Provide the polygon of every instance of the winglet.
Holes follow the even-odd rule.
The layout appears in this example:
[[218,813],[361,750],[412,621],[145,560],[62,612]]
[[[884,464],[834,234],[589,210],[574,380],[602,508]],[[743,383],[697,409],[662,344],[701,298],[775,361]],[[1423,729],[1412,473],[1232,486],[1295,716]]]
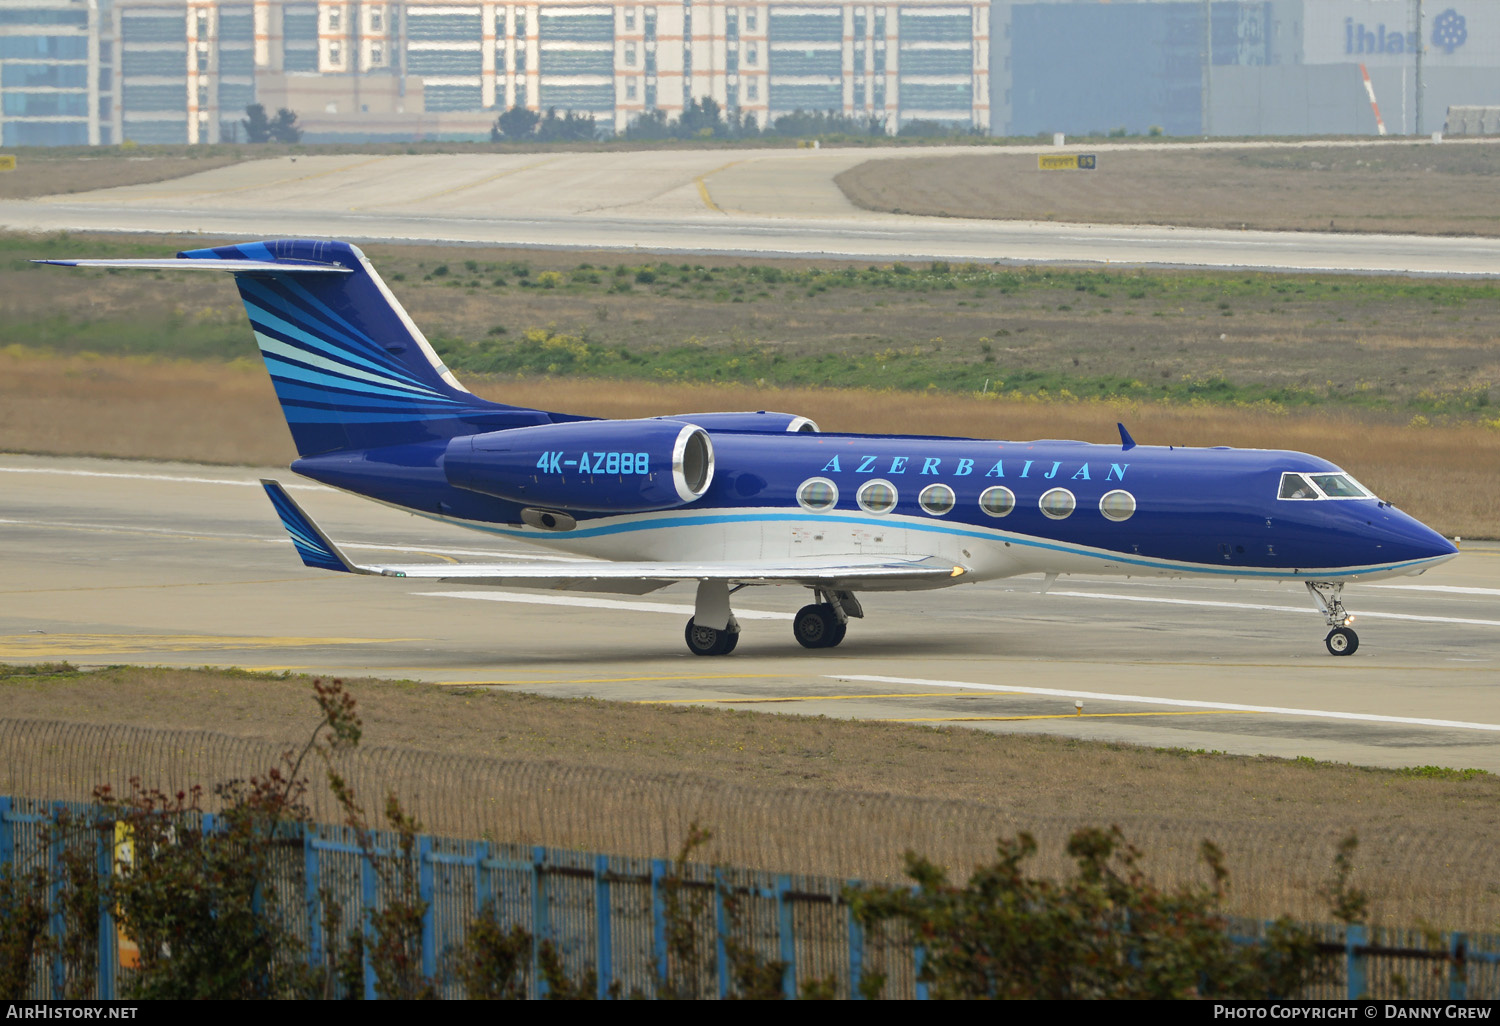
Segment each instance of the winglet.
[[1122,447],[1123,451],[1128,451],[1136,446],[1137,444],[1125,427],[1123,423],[1116,423],[1121,437]]
[[360,572],[325,535],[275,480],[261,479],[262,484],[304,564],[311,568],[348,572]]

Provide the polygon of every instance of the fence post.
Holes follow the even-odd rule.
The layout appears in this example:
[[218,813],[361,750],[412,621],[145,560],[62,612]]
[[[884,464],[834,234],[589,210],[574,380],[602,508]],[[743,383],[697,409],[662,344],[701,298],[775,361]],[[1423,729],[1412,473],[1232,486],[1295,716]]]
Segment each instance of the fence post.
[[363,960],[365,1000],[376,1000],[376,977],[371,952],[375,939],[372,918],[378,904],[378,879],[373,863],[375,851],[362,852],[360,902],[363,938]]
[[[97,950],[97,1000],[114,1000],[116,996],[116,974],[115,927],[112,904],[108,901],[101,901],[99,912],[99,932]],[[95,837],[96,849],[96,869],[101,889],[105,889],[114,871],[114,830],[112,821],[106,828],[91,817],[90,826]],[[90,809],[91,815],[97,815],[98,809]]]
[[[863,1000],[861,985],[863,973],[864,945],[864,933],[862,925],[855,914],[853,903],[846,903],[848,926],[849,949],[848,954],[850,970],[850,998],[854,1000]],[[845,888],[858,888],[862,886],[860,880],[849,880]]]
[[15,861],[14,838],[14,829],[12,818],[13,799],[8,796],[0,796],[0,864],[13,866]]
[[1357,1000],[1364,996],[1367,991],[1367,955],[1359,949],[1367,945],[1367,928],[1361,924],[1350,924],[1346,929],[1346,995],[1349,1000]]
[[66,926],[62,906],[62,876],[60,864],[61,851],[64,841],[60,834],[59,819],[65,810],[63,802],[51,802],[50,807],[46,841],[48,854],[48,887],[51,916],[49,933],[56,946],[51,962],[51,976],[52,998],[59,1001],[64,997],[66,976],[62,947]]
[[728,998],[730,986],[726,940],[728,928],[724,899],[724,880],[721,868],[714,867],[713,875],[716,945],[716,970],[719,998],[723,1000]]
[[316,828],[310,824],[302,824],[301,831],[303,844],[304,900],[307,912],[308,932],[308,963],[310,968],[316,971],[323,963],[323,944],[321,910],[321,881],[319,852],[314,843]]
[[538,998],[545,998],[548,992],[546,981],[541,976],[538,957],[541,943],[550,939],[549,911],[545,867],[546,849],[539,845],[532,848],[532,872],[533,978],[536,982],[536,994]]
[[[490,871],[485,864],[489,860],[490,845],[482,841],[475,844],[475,914],[483,913],[492,900],[492,887]],[[498,907],[494,911],[498,923],[500,919]]]
[[796,945],[795,940],[793,907],[788,897],[791,886],[790,876],[781,874],[776,877],[776,895],[778,910],[779,940],[779,956],[784,965],[782,987],[785,998],[794,1000],[797,996],[796,983]]
[[613,978],[612,953],[612,899],[609,875],[609,859],[607,855],[600,854],[595,857],[594,871],[595,895],[595,954],[598,1000],[609,999]]
[[663,881],[667,873],[667,863],[665,859],[656,858],[651,861],[651,886],[653,945],[657,967],[658,983],[666,984],[668,976],[667,942],[666,935],[666,913],[663,893]]
[[1460,1001],[1468,999],[1467,980],[1467,933],[1455,932],[1449,935],[1449,960],[1448,967],[1450,1000]]
[[423,833],[417,840],[419,899],[423,904],[421,935],[422,953],[422,972],[427,982],[434,983],[436,975],[436,949],[434,896],[435,888],[433,854],[433,838]]

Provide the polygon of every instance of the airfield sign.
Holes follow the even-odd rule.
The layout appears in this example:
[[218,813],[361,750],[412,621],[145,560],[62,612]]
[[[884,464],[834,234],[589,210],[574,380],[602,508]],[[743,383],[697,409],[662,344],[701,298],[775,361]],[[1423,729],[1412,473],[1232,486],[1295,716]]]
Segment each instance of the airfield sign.
[[1079,154],[1065,155],[1043,154],[1038,156],[1038,164],[1039,170],[1049,171],[1056,170],[1095,170],[1097,165],[1097,158],[1095,154]]

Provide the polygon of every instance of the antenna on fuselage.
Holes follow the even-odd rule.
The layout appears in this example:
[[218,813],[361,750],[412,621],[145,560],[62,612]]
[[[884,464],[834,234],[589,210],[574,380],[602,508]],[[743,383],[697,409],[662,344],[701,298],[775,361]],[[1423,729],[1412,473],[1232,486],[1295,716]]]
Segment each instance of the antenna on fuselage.
[[1121,437],[1122,447],[1123,451],[1128,451],[1136,446],[1136,443],[1127,430],[1123,423],[1116,423]]

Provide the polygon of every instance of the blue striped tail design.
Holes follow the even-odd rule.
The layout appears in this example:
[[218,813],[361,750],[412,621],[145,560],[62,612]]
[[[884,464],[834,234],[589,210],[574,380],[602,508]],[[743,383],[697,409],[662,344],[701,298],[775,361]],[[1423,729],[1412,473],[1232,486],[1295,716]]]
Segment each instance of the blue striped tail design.
[[[549,421],[547,414],[479,399],[460,385],[357,247],[335,241],[285,240],[180,252],[184,260],[259,261],[254,270],[231,269],[300,456],[446,439],[468,433]],[[349,273],[325,273],[332,267],[346,268]]]
[[350,566],[336,547],[302,511],[290,497],[279,483],[273,480],[262,479],[262,484],[304,564],[311,568],[336,571],[351,572]]

